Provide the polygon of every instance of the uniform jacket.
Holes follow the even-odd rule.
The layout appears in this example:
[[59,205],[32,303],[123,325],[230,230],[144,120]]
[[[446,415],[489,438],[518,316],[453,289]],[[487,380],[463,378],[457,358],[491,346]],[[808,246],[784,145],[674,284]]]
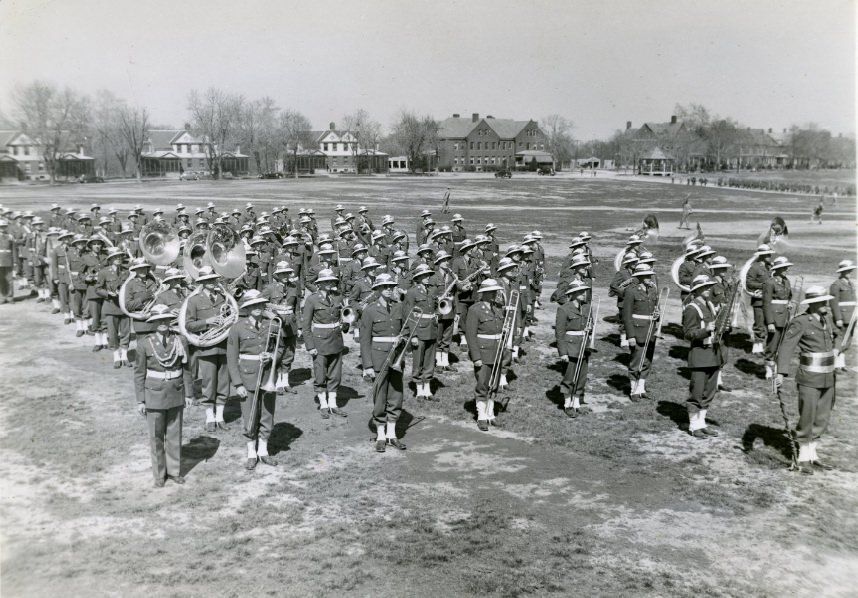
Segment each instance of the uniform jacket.
[[127,272],[120,267],[115,270],[113,266],[105,266],[99,272],[97,281],[95,287],[95,292],[99,297],[103,299],[102,314],[106,316],[125,316],[118,304],[118,293],[121,286],[128,276]]
[[275,281],[268,284],[262,291],[263,296],[267,298],[272,305],[272,311],[282,320],[283,324],[282,330],[284,336],[289,337],[297,335],[298,327],[297,317],[295,311],[298,304],[297,288]]
[[79,250],[71,246],[67,251],[68,253],[69,266],[71,267],[70,273],[72,284],[74,289],[80,291],[85,291],[87,287],[86,283],[84,280],[84,274],[87,265]]
[[361,358],[364,369],[371,367],[378,373],[381,369],[388,354],[394,347],[394,343],[390,339],[398,336],[402,330],[404,320],[402,303],[387,302],[385,306],[379,299],[367,306],[361,319],[361,332],[360,336],[361,352]]
[[555,333],[557,348],[560,356],[566,355],[572,358],[578,358],[585,335],[585,331],[590,311],[590,304],[577,305],[572,300],[558,307],[555,324]]
[[786,325],[788,314],[788,302],[792,296],[792,292],[790,282],[785,276],[778,275],[770,278],[765,282],[763,293],[763,305],[765,321],[765,325],[774,324],[778,328],[782,328]]
[[688,356],[688,368],[707,368],[720,366],[722,362],[720,354],[721,348],[720,343],[716,345],[712,344],[714,340],[714,332],[707,330],[708,325],[715,321],[716,311],[711,302],[701,302],[697,297],[685,305],[683,311],[683,330],[684,338],[690,342],[690,350]]
[[[453,280],[453,275],[451,271],[438,268],[429,278],[428,285],[432,286],[434,296],[440,297]],[[454,285],[449,297],[453,300],[453,309],[448,315],[438,315],[438,321],[451,321],[455,318],[456,312],[456,307],[457,299]]]
[[[141,311],[153,297],[158,285],[154,278],[141,279],[136,276],[130,280],[126,286],[125,299],[126,307],[129,312],[134,312]],[[144,320],[132,320],[132,327],[137,334],[154,332],[157,327],[157,323],[148,323]]]
[[167,289],[157,294],[157,302],[160,304],[164,304],[172,310],[178,312],[184,300],[184,296],[175,290],[173,289]]
[[[71,249],[66,245],[60,244],[55,247],[51,253],[50,264],[50,270],[53,280],[56,280],[58,284],[64,284],[68,285],[71,283],[70,276],[66,263],[67,252]],[[2,253],[0,253],[0,258],[2,258]]]
[[[184,396],[191,396],[192,379],[189,367],[187,340],[180,335],[168,333],[167,338],[168,347],[164,348],[159,335],[154,334],[138,340],[136,352],[135,381],[135,391],[137,402],[144,402],[147,409],[162,410],[184,406]],[[182,350],[176,352],[172,361],[165,366],[158,360],[159,355],[163,361],[170,353],[175,341]],[[161,377],[152,376],[152,372],[161,373],[167,371],[177,376],[168,380]]]
[[462,282],[477,271],[479,267],[477,261],[467,256],[460,256],[454,259],[452,263],[452,270],[460,281],[457,285],[458,292],[457,297],[460,302],[467,303],[472,303],[477,300],[477,292],[480,281],[478,277],[469,281],[470,286],[470,290],[464,290]]
[[362,278],[354,283],[349,294],[350,304],[353,307],[358,310],[358,314],[362,313],[363,307],[359,304],[362,302],[368,302],[368,298],[373,294],[372,281],[367,278]]
[[836,280],[831,284],[829,292],[834,297],[829,303],[831,309],[832,317],[834,321],[842,320],[846,327],[851,318],[856,306],[856,291],[851,279],[844,277]]
[[84,266],[82,274],[86,288],[86,300],[101,299],[96,293],[96,284],[98,280],[98,274],[105,263],[105,256],[102,254],[97,254],[90,252],[83,253],[82,259]]
[[813,315],[805,313],[793,318],[785,333],[777,358],[777,372],[788,376],[792,356],[797,347],[799,351],[799,364],[796,375],[796,384],[816,388],[830,388],[835,383],[833,350],[835,346],[835,339],[840,334],[829,318],[819,319]]
[[415,284],[408,291],[403,302],[403,314],[410,314],[415,307],[421,308],[423,314],[419,320],[415,337],[422,341],[437,340],[437,320],[435,316],[437,294],[444,290],[427,284]]
[[10,233],[0,234],[0,267],[12,267],[17,261],[17,255],[18,249],[14,238]]
[[505,309],[497,305],[480,300],[472,305],[468,310],[466,322],[466,333],[469,355],[471,361],[481,360],[486,366],[494,364],[498,348],[499,338],[480,338],[481,334],[500,337],[503,326]]
[[633,277],[627,268],[622,268],[616,272],[609,286],[609,295],[617,297],[618,308],[623,306],[623,300],[627,288],[634,283],[626,282],[633,278]]
[[[257,356],[266,351],[273,353],[276,342],[276,338],[269,336],[271,321],[266,318],[261,318],[255,326],[250,317],[240,317],[230,330],[227,339],[227,362],[230,378],[236,386],[241,383],[249,393],[253,393],[256,389],[262,363],[259,359],[249,359],[244,357]],[[261,379],[264,385],[274,365],[280,362],[285,347],[281,341],[271,361],[267,363],[263,369]]]
[[312,292],[316,292],[318,288],[316,282],[319,272],[323,269],[331,269],[335,275],[340,281],[338,288],[342,288],[342,276],[339,268],[335,266],[324,266],[319,264],[308,267],[304,280],[305,288]]
[[[211,327],[204,321],[208,318],[220,315],[222,306],[226,303],[226,298],[218,293],[213,301],[209,296],[207,291],[203,290],[188,297],[185,323],[187,331],[196,334],[202,333]],[[209,347],[194,347],[195,354],[201,356],[226,355],[226,340],[225,340],[217,344]]]
[[628,337],[634,337],[637,343],[644,343],[651,323],[650,319],[635,316],[643,316],[650,317],[657,306],[658,300],[658,291],[656,286],[650,286],[640,283],[628,288],[624,297],[623,310],[622,314],[624,326]]
[[712,277],[712,272],[710,266],[705,262],[701,262],[696,265],[692,275],[691,281],[682,284],[690,286],[694,279],[698,276],[704,275],[708,277]]
[[[315,349],[322,355],[333,355],[342,352],[344,348],[342,336],[342,328],[339,324],[342,310],[342,297],[337,293],[329,293],[326,299],[320,292],[314,292],[307,297],[302,312],[302,334],[307,351]],[[319,327],[312,324],[320,324],[324,325],[337,324],[333,327]]]
[[[770,270],[763,262],[757,261],[752,264],[747,273],[746,278],[746,288],[751,292],[764,290],[765,283],[771,276]],[[755,307],[763,307],[763,301],[762,297],[751,297],[751,305]]]

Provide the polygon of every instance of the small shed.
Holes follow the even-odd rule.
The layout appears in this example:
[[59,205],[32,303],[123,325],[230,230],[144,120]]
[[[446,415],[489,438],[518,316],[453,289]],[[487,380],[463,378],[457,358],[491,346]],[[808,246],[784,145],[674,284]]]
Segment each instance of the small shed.
[[663,176],[670,176],[674,173],[675,167],[675,159],[664,153],[661,149],[656,147],[648,153],[638,159],[638,173],[642,175]]

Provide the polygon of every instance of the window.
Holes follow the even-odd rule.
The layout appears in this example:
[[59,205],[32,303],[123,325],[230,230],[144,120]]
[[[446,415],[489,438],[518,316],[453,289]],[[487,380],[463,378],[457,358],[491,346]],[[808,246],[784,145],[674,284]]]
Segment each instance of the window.
[[323,143],[323,151],[327,152],[328,150],[328,145],[327,143]]
[[192,159],[188,159],[187,158],[186,163],[187,168],[191,168],[193,163],[193,161]]
[[29,156],[30,154],[30,146],[24,146],[23,148],[23,152],[25,156]]
[[491,145],[491,149],[494,150],[496,149],[496,144],[497,146],[496,142],[492,142]]
[[470,159],[470,165],[473,165],[474,163],[474,159],[472,156]]
[[45,171],[45,167],[44,163],[40,162],[38,164],[38,168],[39,172],[43,172]]
[[20,149],[16,146],[13,146],[13,155],[18,155],[18,151]]
[[469,149],[472,150],[474,149],[474,142],[469,142]]
[[481,146],[481,142],[477,142],[476,149],[478,150],[482,149]]
[[454,143],[453,145],[453,149],[456,150],[460,149],[459,148],[459,144],[458,143]]

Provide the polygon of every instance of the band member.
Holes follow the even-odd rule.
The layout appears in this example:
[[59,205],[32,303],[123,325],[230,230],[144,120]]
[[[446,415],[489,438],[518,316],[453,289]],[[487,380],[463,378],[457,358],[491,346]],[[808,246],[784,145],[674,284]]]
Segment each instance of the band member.
[[480,299],[469,308],[466,327],[467,344],[470,358],[473,363],[475,378],[475,396],[478,430],[487,431],[490,424],[495,426],[494,400],[490,398],[490,382],[491,374],[498,352],[498,345],[501,340],[505,315],[504,308],[497,303],[497,292],[503,289],[494,279],[485,279],[480,285],[478,292]]
[[776,352],[788,318],[788,306],[792,299],[791,283],[786,276],[790,263],[786,257],[781,256],[774,259],[770,268],[771,276],[765,283],[763,291],[763,301],[764,317],[767,330],[767,336],[765,348],[765,379],[771,379],[774,374]]
[[627,287],[638,283],[633,275],[634,268],[638,261],[638,256],[633,252],[629,252],[624,255],[621,264],[621,268],[615,274],[609,288],[609,296],[614,296],[617,298],[618,318],[618,325],[620,337],[620,347],[625,348],[629,347],[625,326],[622,318],[624,297]]
[[[647,339],[649,330],[661,316],[657,307],[659,295],[657,287],[652,278],[655,274],[649,264],[638,264],[633,272],[637,283],[629,287],[625,293],[622,318],[627,332],[628,341],[632,356],[629,366],[629,374],[631,385],[630,400],[634,402],[647,397],[645,383],[650,371],[653,356],[655,351],[656,339],[654,333]],[[644,354],[644,344],[649,340],[646,352]]]
[[[697,268],[698,263],[696,259],[701,250],[702,244],[695,243],[691,243],[686,246],[686,250],[684,260],[680,265],[678,271],[678,282],[685,287],[690,287],[694,277],[694,273]],[[690,291],[681,290],[680,298],[683,305],[690,294]]]
[[85,248],[88,240],[81,235],[76,235],[72,240],[72,246],[68,253],[69,274],[71,278],[71,306],[72,316],[76,323],[76,336],[81,338],[86,332],[86,323],[84,319],[84,312],[87,284],[83,277],[87,265],[84,259]]
[[420,220],[417,224],[415,235],[416,242],[418,246],[423,244],[427,241],[422,240],[425,236],[425,230],[426,222],[432,220],[431,215],[431,211],[427,209],[422,209],[420,216]]
[[313,283],[314,291],[306,298],[302,316],[303,339],[307,350],[313,358],[314,388],[318,398],[321,418],[328,419],[332,413],[346,418],[347,413],[339,409],[337,402],[337,391],[340,385],[342,374],[343,333],[348,331],[348,324],[340,322],[342,307],[342,298],[338,291],[338,279],[332,269],[321,269]]
[[299,303],[297,281],[294,270],[287,261],[280,261],[273,273],[273,280],[263,291],[263,296],[268,299],[270,309],[282,320],[281,336],[282,355],[279,364],[276,385],[278,392],[286,392],[290,391],[289,374],[294,359],[297,343],[298,323],[296,319],[296,311]]
[[[726,277],[732,270],[732,264],[728,263],[726,258],[722,256],[715,256],[709,266],[712,271],[714,284],[711,289],[711,295],[710,300],[720,316],[721,310],[731,308],[730,303],[731,299],[730,294],[740,292],[734,285],[738,284],[737,280],[731,281]],[[726,392],[732,392],[731,388],[725,385],[723,379],[723,369],[727,362],[729,353],[727,343],[729,328],[729,323],[721,338],[720,354],[721,358],[721,367],[718,372],[717,386],[719,391]],[[727,314],[723,317],[731,318],[733,314]]]
[[333,246],[327,243],[322,243],[316,253],[320,262],[316,265],[311,266],[306,269],[305,282],[305,287],[312,292],[317,292],[317,282],[322,271],[330,271],[334,279],[338,283],[334,286],[338,292],[341,290],[339,269],[333,265],[332,260],[335,253]]
[[720,342],[716,344],[714,338],[716,309],[711,300],[711,287],[716,283],[704,274],[693,279],[690,290],[692,297],[683,308],[683,337],[690,342],[690,350],[688,356],[688,367],[691,371],[690,394],[687,404],[689,416],[689,433],[696,438],[704,439],[710,436],[718,436],[717,432],[708,429],[706,422],[706,413],[717,391],[718,373],[722,365]]
[[429,244],[422,244],[417,248],[416,256],[411,264],[411,273],[415,270],[418,265],[423,264],[432,268],[434,252],[434,248]]
[[499,251],[499,244],[495,235],[497,228],[493,223],[487,223],[484,228],[485,235],[489,241],[488,245],[491,255],[491,259],[486,260],[489,264],[492,271],[495,271],[500,258]]
[[356,317],[353,336],[355,341],[358,341],[360,336],[360,320],[362,312],[369,301],[374,299],[372,296],[376,293],[374,290],[374,283],[377,273],[381,267],[374,257],[368,257],[363,260],[361,267],[364,276],[354,283],[349,294],[349,305],[354,308]]
[[272,321],[263,317],[263,309],[268,300],[261,292],[251,288],[242,296],[240,318],[230,330],[227,341],[227,357],[230,379],[234,381],[236,394],[240,397],[242,416],[244,424],[244,436],[248,439],[246,469],[251,470],[255,468],[258,461],[274,467],[278,463],[268,453],[268,443],[274,424],[276,393],[262,388],[271,375],[282,357],[282,345],[272,338]]
[[497,303],[506,310],[512,291],[519,291],[518,308],[513,323],[512,353],[508,356],[504,354],[504,361],[499,383],[499,390],[504,390],[508,385],[508,375],[512,359],[518,357],[526,313],[526,307],[522,298],[521,284],[522,277],[519,264],[511,257],[502,257],[498,263],[497,272],[499,278],[495,279],[502,288],[497,298]]
[[64,324],[69,324],[74,319],[74,315],[71,310],[70,305],[70,291],[71,279],[68,266],[68,253],[70,249],[68,242],[75,237],[70,231],[62,230],[57,238],[57,243],[51,251],[49,271],[53,283],[56,288],[60,307],[60,311],[64,317]]
[[386,444],[401,450],[407,449],[405,445],[396,438],[396,423],[402,412],[403,390],[403,372],[390,362],[385,370],[384,365],[390,352],[404,351],[405,347],[399,347],[399,336],[403,329],[405,318],[402,302],[393,302],[393,295],[396,284],[388,273],[382,273],[376,279],[373,286],[378,293],[378,298],[367,306],[361,321],[362,328],[361,339],[361,357],[363,368],[363,376],[374,380],[373,389],[373,421],[377,429],[376,452],[384,452]]
[[451,231],[451,237],[453,250],[453,256],[457,258],[457,249],[466,238],[468,238],[467,232],[463,225],[464,218],[459,214],[457,213],[452,216],[451,222],[452,226]]
[[[130,279],[126,285],[125,294],[126,309],[130,312],[142,312],[154,298],[159,285],[156,279],[151,275],[151,266],[143,257],[132,259],[129,265],[129,272],[134,273],[134,277]],[[157,326],[144,319],[142,320],[135,319],[132,324],[132,328],[135,334],[138,344],[149,334],[153,333]]]
[[[447,298],[452,302],[451,311],[446,314],[437,313],[437,336],[435,362],[437,369],[443,371],[455,371],[456,367],[450,363],[449,359],[456,313],[456,303],[455,285],[454,284]],[[434,289],[434,293],[439,297],[456,279],[451,267],[452,256],[445,251],[440,251],[434,259],[435,273],[426,283]]]
[[697,264],[694,270],[694,279],[698,276],[704,275],[711,278],[712,272],[711,274],[710,263],[716,252],[707,245],[702,245],[695,256]]
[[30,232],[25,241],[25,246],[27,254],[28,268],[32,275],[31,280],[38,293],[37,302],[45,302],[50,300],[50,289],[48,288],[47,273],[46,245],[48,240],[47,233],[43,230],[44,222],[40,217],[34,217],[30,225]]
[[[849,276],[856,269],[856,265],[850,260],[844,260],[839,263],[837,272],[839,276],[831,285],[829,291],[833,298],[830,303],[832,318],[841,335],[846,334],[851,319],[856,308],[856,293],[855,288]],[[846,371],[845,353],[841,352],[836,356],[835,367],[840,371]],[[854,327],[849,333],[849,337],[843,339],[844,346],[848,346],[854,333]]]
[[185,273],[177,268],[168,268],[165,272],[164,278],[162,278],[160,290],[157,294],[157,303],[166,305],[172,310],[178,312],[186,296],[183,284],[185,277]]
[[351,250],[351,260],[341,269],[342,273],[343,291],[344,294],[350,294],[354,286],[360,279],[364,277],[364,272],[362,269],[363,262],[368,256],[367,247],[361,243],[356,243]]
[[586,301],[589,286],[581,282],[573,282],[566,291],[568,300],[557,309],[555,325],[555,338],[561,361],[567,364],[561,384],[561,388],[564,398],[564,413],[571,418],[577,418],[584,397],[588,372],[589,348],[585,347],[582,354],[582,345],[585,341],[586,334],[591,331],[589,324],[591,304]]
[[415,307],[420,308],[422,311],[413,340],[412,365],[412,378],[416,385],[416,397],[428,400],[438,400],[433,397],[431,389],[438,354],[436,350],[438,333],[436,306],[438,294],[444,290],[430,286],[428,282],[434,271],[427,266],[421,265],[412,273],[412,284],[405,297],[402,311],[406,314],[410,314]]
[[[475,287],[480,281],[474,281],[472,276],[480,266],[471,254],[476,245],[470,240],[466,238],[459,247],[459,257],[454,259],[451,267],[458,280],[456,287],[457,292],[456,311],[459,330],[467,330],[467,316],[471,307],[475,304],[477,294]],[[467,347],[468,340],[467,335],[460,335],[460,345],[463,349]]]
[[760,245],[755,254],[757,260],[752,264],[747,273],[745,285],[751,296],[751,304],[754,316],[754,323],[753,327],[754,339],[752,354],[759,354],[764,353],[764,347],[767,329],[765,322],[763,299],[763,291],[766,282],[770,277],[770,267],[774,251],[767,245]]
[[106,327],[101,317],[102,299],[95,293],[95,287],[100,269],[104,266],[106,256],[103,252],[104,240],[97,236],[91,236],[87,243],[88,251],[84,252],[82,256],[84,263],[82,274],[86,287],[85,298],[87,307],[84,311],[84,315],[89,314],[88,319],[86,333],[95,336],[94,352],[107,345],[106,338]]
[[828,301],[832,299],[823,286],[813,286],[807,289],[802,305],[807,305],[807,311],[793,318],[785,334],[777,359],[777,385],[781,386],[784,378],[788,374],[793,353],[798,347],[799,363],[796,378],[799,418],[796,431],[799,448],[798,462],[803,473],[813,474],[810,464],[827,471],[833,467],[820,459],[816,451],[820,439],[827,430],[835,398],[835,359],[838,352],[834,344],[838,332],[832,321]]
[[7,220],[0,218],[0,304],[14,301],[14,274],[18,256],[17,255],[18,247],[13,236],[9,232],[9,224]]
[[[202,393],[203,401],[206,405],[206,419],[205,430],[210,433],[218,429],[225,431],[229,429],[224,420],[224,410],[230,387],[230,381],[226,355],[227,339],[208,347],[200,347],[192,346],[191,351],[198,377],[202,380]],[[199,269],[199,275],[195,282],[200,286],[200,291],[193,294],[187,299],[186,320],[186,331],[193,333],[201,333],[210,328],[221,325],[221,311],[226,302],[222,288],[218,283],[220,277],[209,265]]]
[[128,360],[128,352],[130,337],[130,321],[121,309],[118,302],[118,295],[120,287],[128,276],[121,265],[125,254],[119,248],[113,247],[107,257],[107,265],[100,270],[96,284],[96,292],[102,300],[102,315],[105,321],[107,333],[102,333],[102,344],[113,351],[113,368],[117,369],[131,365]]
[[181,474],[181,456],[183,408],[191,406],[191,376],[188,364],[188,346],[185,338],[173,332],[172,326],[175,321],[175,314],[164,305],[155,305],[146,323],[155,327],[155,332],[138,341],[135,364],[135,390],[138,412],[147,418],[149,432],[152,467],[155,487],[163,487],[167,479],[179,484],[186,482]]

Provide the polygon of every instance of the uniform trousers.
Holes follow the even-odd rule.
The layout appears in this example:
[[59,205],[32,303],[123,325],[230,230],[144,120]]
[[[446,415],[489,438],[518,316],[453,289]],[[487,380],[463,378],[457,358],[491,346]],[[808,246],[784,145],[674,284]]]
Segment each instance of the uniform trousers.
[[14,268],[11,266],[0,266],[0,303],[10,302],[14,300],[14,285],[13,280]]
[[92,320],[92,325],[90,326],[90,330],[96,332],[103,332],[106,328],[102,318],[102,311],[103,299],[88,299],[89,313]]
[[621,336],[625,335],[626,331],[624,323],[622,316],[623,312],[623,304],[622,300],[617,300],[618,314],[618,329]]
[[377,426],[382,426],[388,422],[396,422],[401,414],[403,399],[403,375],[401,371],[388,367],[386,371],[378,375],[373,386],[373,420]]
[[434,338],[430,340],[418,340],[417,346],[412,353],[412,379],[420,383],[430,382],[433,378],[436,361],[437,342]]
[[314,386],[315,392],[318,394],[326,391],[331,392],[336,392],[340,385],[342,373],[342,352],[328,355],[318,354],[313,358]]
[[458,329],[461,340],[461,342],[465,342],[465,337],[464,332],[466,328],[467,315],[469,308],[474,304],[460,301],[457,302],[456,314],[459,318],[458,323]]
[[784,332],[784,328],[780,327],[776,327],[775,332],[767,331],[766,343],[764,353],[764,359],[767,361],[775,361],[777,349]]
[[46,288],[47,286],[46,282],[47,278],[46,273],[47,266],[43,264],[41,265],[37,265],[33,267],[33,277],[34,285],[38,288]]
[[703,368],[691,368],[690,395],[687,401],[688,405],[695,407],[698,411],[708,409],[717,391],[718,374],[720,367],[714,366]]
[[86,301],[84,300],[86,291],[83,289],[71,289],[71,310],[75,317],[75,318],[79,319],[85,316],[84,309]]
[[493,364],[488,364],[484,363],[479,367],[474,366],[474,372],[476,384],[475,387],[475,401],[487,401],[489,397],[489,386],[492,368]]
[[291,335],[293,336],[286,336],[281,339],[281,343],[283,347],[283,352],[280,364],[283,372],[288,372],[294,360],[297,342],[297,336]]
[[276,399],[276,394],[272,392],[259,391],[256,407],[254,408],[255,413],[251,414],[251,410],[253,406],[253,391],[248,390],[248,396],[241,400],[241,409],[244,426],[243,434],[247,438],[251,440],[261,439],[268,440],[273,430]]
[[56,286],[57,290],[57,294],[60,302],[61,308],[61,313],[68,314],[70,310],[69,298],[69,287],[67,283],[60,282]]
[[163,481],[168,476],[180,476],[183,412],[183,406],[167,409],[147,409],[146,414],[149,432],[151,458],[153,474],[156,481]]
[[114,350],[121,348],[128,349],[130,341],[130,319],[124,315],[105,315],[108,340],[108,345],[109,349]]
[[580,371],[577,382],[573,385],[575,373],[579,360],[575,357],[570,357],[565,369],[564,376],[561,383],[561,389],[565,397],[575,396],[584,397],[588,370],[589,355],[585,354],[585,356],[581,361]]
[[436,350],[440,352],[449,352],[453,336],[453,325],[454,321],[452,318],[448,319],[444,319],[438,318],[438,336]]
[[[652,338],[651,338],[645,355],[644,356],[643,343],[636,343],[634,347],[630,348],[632,356],[629,367],[629,375],[632,380],[646,380],[651,370],[651,366],[654,355],[656,342],[654,333]],[[640,373],[636,372],[640,366]]]
[[830,415],[835,403],[835,385],[825,388],[815,388],[797,384],[799,417],[796,432],[798,440],[804,442],[816,441],[826,432],[829,424]]
[[762,305],[758,306],[752,306],[754,319],[753,330],[755,342],[766,342],[767,328],[765,322],[764,310]]
[[227,358],[225,354],[203,355],[198,354],[196,360],[198,376],[202,381],[202,401],[207,404],[218,405],[224,405],[229,395],[230,381],[227,364]]

